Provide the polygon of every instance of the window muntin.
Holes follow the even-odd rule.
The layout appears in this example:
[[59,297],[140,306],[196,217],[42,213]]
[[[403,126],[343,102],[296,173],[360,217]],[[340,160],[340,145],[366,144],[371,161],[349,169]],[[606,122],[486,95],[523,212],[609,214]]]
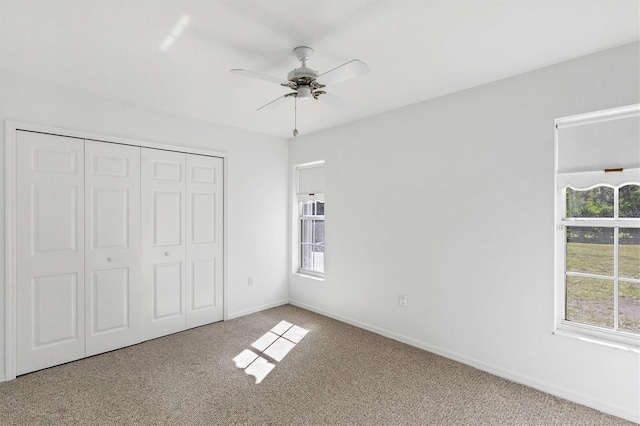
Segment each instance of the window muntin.
[[325,250],[324,225],[324,201],[318,200],[309,200],[300,202],[300,263],[299,272],[315,275],[320,275],[324,274],[324,254]]

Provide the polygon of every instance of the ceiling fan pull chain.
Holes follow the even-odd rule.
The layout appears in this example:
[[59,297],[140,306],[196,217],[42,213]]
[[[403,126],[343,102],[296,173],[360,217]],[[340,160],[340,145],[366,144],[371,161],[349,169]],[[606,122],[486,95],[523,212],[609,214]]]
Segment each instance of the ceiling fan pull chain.
[[298,136],[297,123],[297,96],[294,95],[294,125],[293,136],[296,137]]

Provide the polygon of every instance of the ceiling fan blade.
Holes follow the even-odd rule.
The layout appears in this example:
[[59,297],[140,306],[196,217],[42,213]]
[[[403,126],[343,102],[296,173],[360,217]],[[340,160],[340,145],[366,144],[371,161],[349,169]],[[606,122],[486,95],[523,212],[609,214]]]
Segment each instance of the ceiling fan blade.
[[289,85],[289,81],[275,77],[247,70],[241,69],[231,69],[230,72],[234,74],[252,78],[259,79],[265,81],[276,83],[282,85],[287,86]]
[[355,59],[317,76],[317,81],[324,85],[330,85],[345,81],[365,74],[369,72],[367,64],[357,59]]
[[295,93],[290,93],[279,97],[262,106],[257,109],[257,111],[262,111],[271,110],[283,104],[285,99],[288,97],[295,95]]

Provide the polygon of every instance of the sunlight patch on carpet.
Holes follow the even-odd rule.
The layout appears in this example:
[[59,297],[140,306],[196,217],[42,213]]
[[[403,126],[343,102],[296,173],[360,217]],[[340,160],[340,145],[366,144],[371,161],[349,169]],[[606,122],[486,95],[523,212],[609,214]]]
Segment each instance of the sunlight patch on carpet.
[[275,367],[277,362],[282,361],[287,354],[294,348],[309,331],[301,327],[292,324],[283,320],[251,344],[252,349],[245,349],[233,359],[236,367],[243,369],[246,374],[254,376],[256,380],[256,384],[260,383]]

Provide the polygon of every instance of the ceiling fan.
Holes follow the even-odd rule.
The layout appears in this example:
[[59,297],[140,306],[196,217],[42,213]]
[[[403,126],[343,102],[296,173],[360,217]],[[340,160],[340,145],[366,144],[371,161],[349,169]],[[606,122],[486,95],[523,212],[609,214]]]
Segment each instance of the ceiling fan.
[[[367,64],[357,59],[352,60],[323,73],[317,71],[307,67],[307,63],[314,52],[312,48],[305,46],[298,46],[293,51],[297,58],[303,65],[289,72],[286,80],[243,69],[230,69],[231,73],[243,76],[262,80],[279,84],[293,90],[260,107],[258,111],[272,108],[280,104],[288,98],[293,97],[295,101],[302,100],[318,99],[322,95],[327,95],[327,91],[323,90],[326,86],[342,82],[360,76],[369,72]],[[297,137],[298,131],[294,127],[293,135]],[[297,102],[295,108],[297,113]]]

